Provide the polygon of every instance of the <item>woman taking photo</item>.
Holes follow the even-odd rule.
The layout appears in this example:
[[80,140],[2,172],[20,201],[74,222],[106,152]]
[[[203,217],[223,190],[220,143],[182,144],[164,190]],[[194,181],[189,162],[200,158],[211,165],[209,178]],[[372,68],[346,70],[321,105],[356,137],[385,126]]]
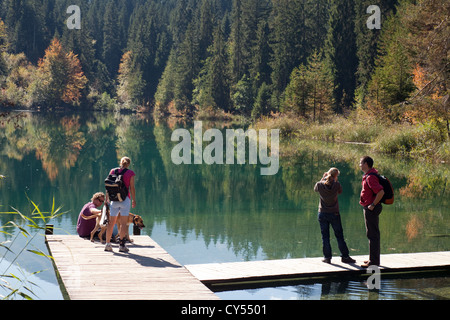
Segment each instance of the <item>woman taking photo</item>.
[[332,226],[337,240],[339,249],[341,253],[341,261],[345,263],[355,263],[356,261],[349,256],[349,251],[344,238],[342,225],[339,210],[338,195],[342,193],[342,187],[338,180],[338,177],[340,173],[337,168],[332,168],[327,172],[325,172],[321,180],[315,184],[314,191],[319,193],[320,197],[319,206],[318,218],[320,225],[322,237],[324,258],[322,261],[326,263],[331,263],[332,253],[330,242],[330,225]]

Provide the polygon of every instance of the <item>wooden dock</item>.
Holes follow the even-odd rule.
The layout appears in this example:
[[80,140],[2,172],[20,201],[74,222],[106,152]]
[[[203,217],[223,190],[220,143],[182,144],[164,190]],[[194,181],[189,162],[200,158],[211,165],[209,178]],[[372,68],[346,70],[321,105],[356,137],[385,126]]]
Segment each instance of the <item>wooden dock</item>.
[[[366,269],[359,267],[363,262],[368,259],[368,256],[351,256],[356,260],[356,264],[350,264],[342,263],[340,257],[334,257],[331,264],[322,263],[322,258],[308,258],[258,261],[188,265],[185,266],[194,276],[207,285],[240,283],[251,282],[296,279],[302,278],[323,277],[341,275],[352,275],[367,273]],[[379,267],[381,274],[385,272],[401,272],[435,270],[450,270],[450,251],[444,251],[442,252],[408,253],[400,254],[389,254],[381,255],[381,266]]]
[[46,239],[50,253],[53,257],[56,268],[63,283],[63,288],[71,300],[174,300],[215,300],[219,298],[148,236],[131,236],[135,243],[126,245],[130,248],[129,253],[119,253],[117,244],[113,244],[113,252],[104,252],[104,246],[99,242],[92,243],[77,236],[57,235],[47,235]]

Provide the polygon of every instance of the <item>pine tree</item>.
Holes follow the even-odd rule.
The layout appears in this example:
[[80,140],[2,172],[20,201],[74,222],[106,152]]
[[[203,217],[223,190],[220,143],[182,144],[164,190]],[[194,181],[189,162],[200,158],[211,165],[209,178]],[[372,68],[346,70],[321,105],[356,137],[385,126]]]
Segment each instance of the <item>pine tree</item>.
[[303,64],[293,70],[290,78],[290,82],[285,91],[284,111],[288,112],[292,112],[305,118],[308,118],[311,110],[309,103],[309,96],[311,92],[311,84],[307,80],[308,75],[306,66]]
[[272,46],[273,54],[273,58],[271,63],[272,69],[272,82],[275,98],[276,100],[285,89],[289,82],[291,73],[295,67],[306,63],[307,53],[308,50],[307,39],[308,30],[306,21],[308,17],[305,6],[305,0],[274,0],[272,13],[273,15],[273,38],[274,42]]
[[[364,105],[366,100],[368,84],[375,69],[375,62],[377,55],[377,51],[381,29],[369,29],[367,26],[367,20],[369,16],[367,9],[370,5],[374,4],[372,0],[355,0],[355,29],[357,49],[358,65],[356,76],[358,100]],[[381,0],[378,6],[381,11],[381,27],[384,28],[386,20],[393,12],[397,3],[397,0]]]
[[214,10],[212,6],[211,0],[202,0],[199,11],[200,13],[198,31],[199,58],[201,60],[207,59],[207,48],[211,45],[213,36],[212,31],[215,25],[215,21]]
[[306,23],[308,31],[306,35],[308,43],[309,48],[308,53],[310,53],[314,50],[320,51],[323,47],[327,36],[330,4],[329,0],[307,0],[305,6],[307,13],[307,18]]
[[333,80],[329,71],[321,54],[316,51],[315,50],[308,60],[307,81],[310,85],[311,92],[310,93],[308,103],[312,109],[312,120],[321,122],[331,115],[334,106],[333,93]]
[[354,28],[354,0],[333,0],[331,4],[330,14],[329,27],[325,48],[326,59],[334,80],[334,98],[335,104],[334,111],[341,114],[345,108],[350,108],[354,100],[354,96],[356,85],[356,80],[355,75],[358,61],[356,55],[356,48]]
[[258,91],[257,97],[254,104],[252,111],[251,116],[253,119],[257,119],[262,116],[265,115],[269,114],[271,110],[271,94],[270,87],[264,82],[263,82]]
[[227,70],[228,58],[223,32],[220,26],[216,26],[213,35],[213,43],[208,50],[210,55],[206,60],[198,78],[194,82],[195,88],[194,90],[193,103],[198,104],[202,107],[211,107],[229,112],[231,107],[230,96],[230,81]]
[[240,81],[235,85],[235,89],[232,98],[233,105],[235,110],[242,114],[246,115],[250,115],[253,107],[253,96],[252,84],[250,78],[245,74]]
[[129,32],[127,50],[132,51],[132,61],[134,72],[140,73],[145,84],[143,87],[144,91],[142,94],[149,99],[153,96],[156,90],[157,80],[159,76],[155,63],[156,53],[158,47],[157,38],[158,32],[152,6],[147,7],[141,6],[137,8],[132,16]]
[[116,77],[121,57],[120,36],[119,38],[120,33],[118,32],[119,28],[118,25],[115,5],[115,1],[108,1],[108,2],[104,16],[103,33],[103,41],[102,60],[105,64],[112,79]]
[[252,81],[252,88],[255,95],[262,83],[270,84],[271,80],[271,74],[272,70],[270,66],[270,61],[272,52],[269,41],[270,30],[267,21],[261,21],[258,28],[255,45],[253,49],[252,61],[249,73]]
[[231,28],[230,40],[231,44],[231,58],[230,56],[231,63],[231,67],[232,81],[235,83],[240,80],[245,73],[244,50],[245,45],[244,40],[242,28],[243,28],[243,23],[242,0],[233,0],[233,9],[231,19],[232,23]]
[[[190,109],[190,103],[192,99],[192,93],[194,88],[193,81],[197,75],[200,69],[200,49],[198,36],[196,32],[194,23],[191,23],[187,28],[186,33],[177,53],[177,63],[174,78],[174,93],[175,105],[178,110],[186,108]],[[186,111],[190,113],[190,110]]]
[[380,39],[379,52],[376,62],[376,68],[368,87],[368,107],[375,113],[393,119],[393,115],[389,111],[391,106],[404,101],[408,98],[414,87],[412,80],[412,67],[404,40],[407,36],[407,30],[397,15],[389,18],[386,22]]

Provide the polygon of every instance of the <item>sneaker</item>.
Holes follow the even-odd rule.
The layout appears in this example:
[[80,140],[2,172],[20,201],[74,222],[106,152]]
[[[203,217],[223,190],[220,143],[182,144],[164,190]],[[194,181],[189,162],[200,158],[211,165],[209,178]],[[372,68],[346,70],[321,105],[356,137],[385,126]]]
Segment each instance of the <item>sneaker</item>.
[[113,251],[112,247],[110,243],[107,243],[105,247],[104,251],[113,252]]
[[125,253],[129,252],[129,249],[123,244],[122,246],[122,243],[119,247],[119,252],[123,252]]
[[331,258],[325,258],[321,261],[325,263],[331,264]]
[[355,260],[350,257],[342,257],[341,260],[343,263],[354,263],[357,261]]

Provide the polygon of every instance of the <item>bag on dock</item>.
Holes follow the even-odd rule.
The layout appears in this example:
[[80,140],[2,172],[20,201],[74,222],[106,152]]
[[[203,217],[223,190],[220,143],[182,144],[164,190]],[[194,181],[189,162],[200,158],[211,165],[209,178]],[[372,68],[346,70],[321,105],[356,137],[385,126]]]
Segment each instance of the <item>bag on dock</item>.
[[119,168],[115,168],[113,173],[108,175],[108,176],[105,180],[105,187],[109,197],[110,201],[116,201],[123,202],[128,195],[128,189],[125,184],[123,180],[123,176],[129,169],[124,169],[119,173]]
[[100,226],[107,226],[107,225],[109,221],[109,207],[108,203],[105,203],[102,210],[102,215],[100,221]]

